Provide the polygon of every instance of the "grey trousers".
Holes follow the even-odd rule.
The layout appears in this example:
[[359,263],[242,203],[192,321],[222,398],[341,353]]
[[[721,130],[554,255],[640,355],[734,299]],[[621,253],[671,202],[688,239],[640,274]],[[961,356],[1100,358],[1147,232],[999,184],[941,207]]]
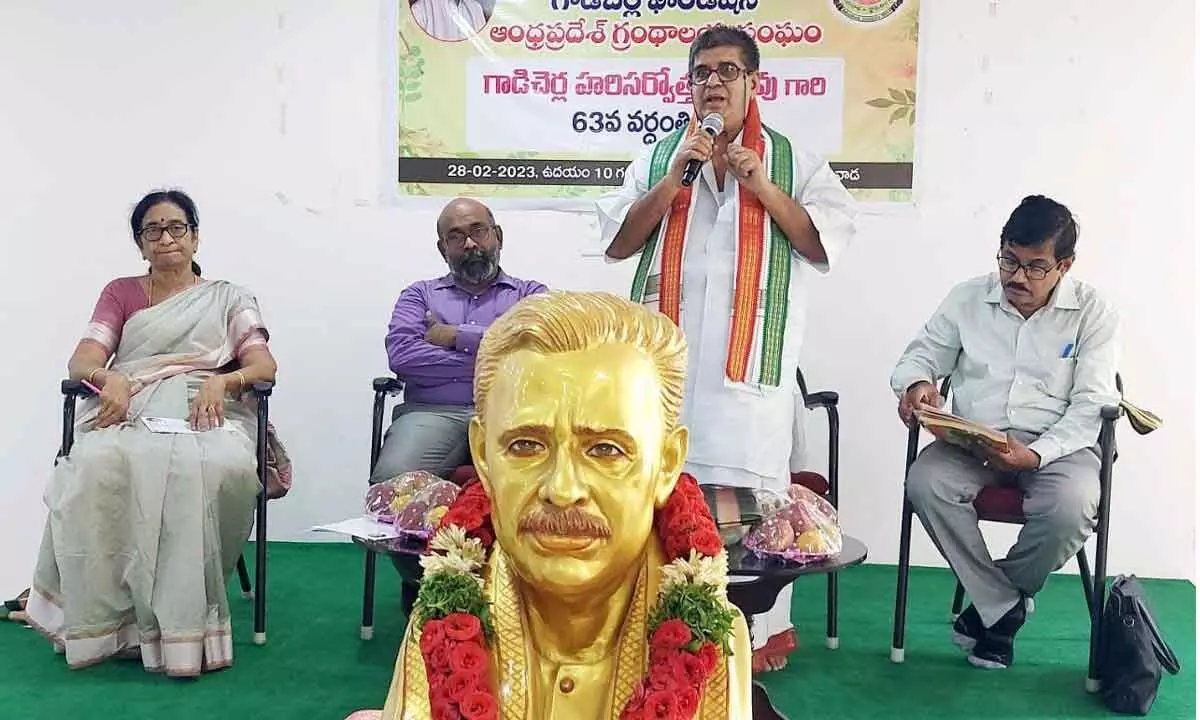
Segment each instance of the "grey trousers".
[[[1026,595],[1032,596],[1042,588],[1048,576],[1077,554],[1094,527],[1100,492],[1099,481],[1100,458],[1097,449],[1083,449],[1054,461],[1039,470],[1012,474],[988,469],[970,452],[937,440],[923,450],[909,470],[905,491],[924,527],[957,576],[978,611],[985,626],[990,627]],[[1027,521],[1020,530],[1017,540],[1003,559],[993,560],[983,539],[973,501],[982,488],[992,485],[1018,487],[1024,495],[1023,510]],[[1022,442],[1031,442],[1034,436],[1014,432]]]
[[458,467],[469,462],[470,456],[467,435],[468,422],[475,412],[473,407],[404,403],[397,409],[398,415],[387,430],[381,448],[381,452],[370,478],[372,484],[384,481],[407,472],[423,470],[446,478]]

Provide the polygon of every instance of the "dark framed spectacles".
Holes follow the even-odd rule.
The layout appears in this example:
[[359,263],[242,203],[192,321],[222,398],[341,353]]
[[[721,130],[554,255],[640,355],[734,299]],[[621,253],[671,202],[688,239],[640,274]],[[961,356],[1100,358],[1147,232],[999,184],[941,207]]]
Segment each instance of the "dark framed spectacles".
[[706,65],[697,65],[691,69],[689,76],[691,83],[698,86],[707,84],[711,76],[715,74],[722,83],[734,82],[744,73],[749,73],[746,69],[732,62],[720,62],[715,69]]
[[147,225],[140,230],[139,236],[143,242],[156,242],[160,240],[164,231],[169,234],[172,238],[177,240],[183,238],[193,226],[182,222],[171,222],[164,226],[158,225]]
[[1043,280],[1053,270],[1061,266],[1061,261],[1050,267],[1040,264],[1023,264],[1012,258],[999,254],[996,258],[1001,271],[1010,274],[1014,274],[1019,270],[1024,270],[1026,277],[1032,280]]
[[445,242],[452,245],[464,245],[468,237],[475,242],[479,242],[486,238],[495,228],[495,225],[474,225],[466,232],[455,230],[445,233],[444,238]]

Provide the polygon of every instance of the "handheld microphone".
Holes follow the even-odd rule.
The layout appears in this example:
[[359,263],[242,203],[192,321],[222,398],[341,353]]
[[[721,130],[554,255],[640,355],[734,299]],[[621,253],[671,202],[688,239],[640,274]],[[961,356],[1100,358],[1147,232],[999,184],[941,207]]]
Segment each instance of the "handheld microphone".
[[[702,121],[700,129],[714,139],[723,131],[723,116],[719,113],[714,113],[707,114]],[[685,167],[682,179],[682,185],[685,187],[691,186],[699,173],[704,162],[694,158],[688,161]]]

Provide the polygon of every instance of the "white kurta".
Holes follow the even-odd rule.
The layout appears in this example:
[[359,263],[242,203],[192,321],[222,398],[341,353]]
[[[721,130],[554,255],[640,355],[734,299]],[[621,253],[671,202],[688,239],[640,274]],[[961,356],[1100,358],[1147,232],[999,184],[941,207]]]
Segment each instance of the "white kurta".
[[474,35],[485,25],[487,18],[478,0],[417,0],[411,7],[415,20],[426,33],[438,39],[448,41],[458,41]]
[[[712,163],[706,163],[694,187],[694,213],[688,227],[683,260],[680,323],[688,341],[688,366],[681,420],[690,430],[690,451],[685,469],[702,483],[785,490],[790,480],[789,461],[797,444],[802,444],[803,417],[798,417],[794,371],[798,367],[806,316],[806,292],[813,269],[827,273],[853,237],[858,206],[825,160],[817,155],[794,149],[794,198],[806,209],[819,233],[828,261],[821,265],[812,264],[793,250],[791,258],[791,280],[788,292],[789,307],[782,354],[783,380],[778,388],[730,382],[725,375],[737,253],[738,184],[732,172],[726,172],[723,191],[718,190]],[[649,191],[649,173],[653,145],[628,167],[623,186],[597,201],[603,242],[606,246],[614,239],[631,205]],[[789,630],[790,588],[785,590],[770,613],[755,617],[752,632],[754,648],[760,648],[770,636]]]

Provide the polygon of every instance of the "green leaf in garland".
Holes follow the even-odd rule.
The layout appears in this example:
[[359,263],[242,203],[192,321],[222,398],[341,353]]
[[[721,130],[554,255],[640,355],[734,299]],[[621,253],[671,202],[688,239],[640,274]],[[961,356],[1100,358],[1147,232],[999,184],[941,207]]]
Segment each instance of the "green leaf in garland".
[[867,105],[878,108],[886,108],[897,104],[891,100],[884,98],[876,98],[866,102]]
[[916,100],[916,95],[914,91],[907,88],[904,92],[906,96],[909,103],[914,105]]
[[690,627],[695,637],[689,649],[695,651],[703,642],[710,641],[726,653],[730,652],[729,640],[732,633],[734,619],[737,615],[722,600],[714,587],[707,585],[680,584],[673,586],[660,599],[651,616],[648,628],[651,635],[667,619],[678,618]]
[[490,637],[492,632],[488,605],[477,580],[469,575],[447,572],[439,572],[423,577],[414,607],[414,614],[420,626],[430,620],[441,619],[453,613],[466,613],[479,617],[486,636]]
[[902,118],[907,114],[909,110],[909,106],[900,106],[893,112],[889,120],[889,124],[891,124]]
[[889,88],[889,94],[894,101],[898,103],[902,104],[906,103],[906,98],[903,92],[899,90],[893,88]]
[[908,117],[909,125],[912,126],[915,124],[915,116],[916,110],[914,106],[911,110]]

